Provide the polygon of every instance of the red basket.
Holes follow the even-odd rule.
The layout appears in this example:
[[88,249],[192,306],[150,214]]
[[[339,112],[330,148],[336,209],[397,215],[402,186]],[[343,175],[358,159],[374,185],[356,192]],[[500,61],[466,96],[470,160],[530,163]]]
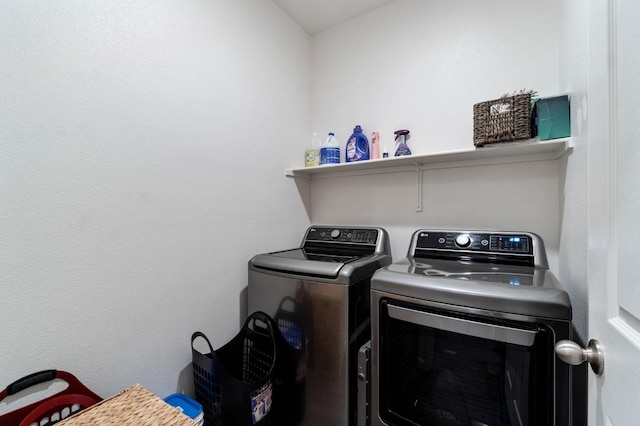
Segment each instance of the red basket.
[[8,396],[13,395],[32,386],[57,379],[64,380],[69,386],[65,389],[48,397],[0,416],[0,426],[29,426],[33,424],[42,425],[51,425],[65,418],[102,400],[101,398],[85,386],[74,376],[70,373],[56,370],[47,370],[34,373],[17,380],[0,393],[0,402]]

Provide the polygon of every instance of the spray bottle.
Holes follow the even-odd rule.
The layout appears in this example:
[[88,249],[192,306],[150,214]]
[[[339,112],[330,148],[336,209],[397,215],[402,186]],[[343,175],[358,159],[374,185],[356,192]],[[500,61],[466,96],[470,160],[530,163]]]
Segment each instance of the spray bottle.
[[409,134],[409,130],[404,129],[402,130],[398,130],[394,132],[396,136],[395,138],[397,147],[395,154],[396,158],[397,156],[412,155],[411,151],[406,143],[406,141],[410,138]]

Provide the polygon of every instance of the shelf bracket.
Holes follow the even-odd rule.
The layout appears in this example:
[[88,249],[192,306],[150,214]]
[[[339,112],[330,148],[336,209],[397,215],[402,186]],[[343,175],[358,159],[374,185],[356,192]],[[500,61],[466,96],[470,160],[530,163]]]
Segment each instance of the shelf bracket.
[[416,212],[423,212],[423,170],[420,164],[415,164],[416,184],[417,197],[416,206]]

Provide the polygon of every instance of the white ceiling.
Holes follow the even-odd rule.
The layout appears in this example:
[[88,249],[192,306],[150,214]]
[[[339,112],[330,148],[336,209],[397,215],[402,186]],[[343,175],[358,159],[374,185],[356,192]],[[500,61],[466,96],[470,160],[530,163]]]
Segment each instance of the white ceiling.
[[312,35],[325,30],[331,27],[368,12],[395,0],[272,0],[282,9],[307,32]]

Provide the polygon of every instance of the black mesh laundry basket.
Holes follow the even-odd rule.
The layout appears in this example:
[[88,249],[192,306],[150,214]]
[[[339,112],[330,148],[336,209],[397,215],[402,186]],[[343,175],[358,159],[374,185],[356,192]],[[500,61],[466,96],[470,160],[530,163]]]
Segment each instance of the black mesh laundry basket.
[[[256,312],[249,316],[239,333],[230,341],[219,349],[214,351],[207,337],[201,332],[194,332],[191,340],[193,363],[194,381],[196,398],[203,406],[205,426],[266,426],[276,424],[272,422],[273,388],[273,376],[276,365],[276,350],[275,329],[271,318],[263,312]],[[194,341],[199,338],[207,342],[210,351],[207,355],[194,348]]]

